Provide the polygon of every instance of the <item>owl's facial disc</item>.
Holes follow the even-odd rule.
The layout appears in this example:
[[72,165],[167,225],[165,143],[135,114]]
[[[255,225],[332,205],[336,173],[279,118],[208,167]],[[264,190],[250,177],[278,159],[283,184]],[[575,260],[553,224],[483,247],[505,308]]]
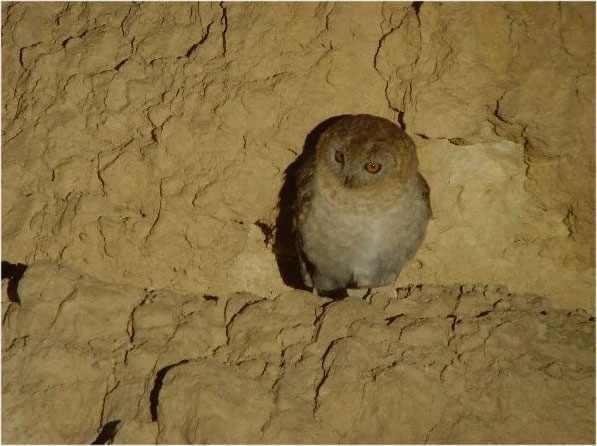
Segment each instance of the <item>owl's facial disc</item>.
[[397,167],[397,161],[392,147],[384,141],[365,139],[356,141],[339,139],[328,145],[326,152],[326,163],[330,171],[336,178],[342,187],[349,189],[354,189],[376,185],[388,180]]

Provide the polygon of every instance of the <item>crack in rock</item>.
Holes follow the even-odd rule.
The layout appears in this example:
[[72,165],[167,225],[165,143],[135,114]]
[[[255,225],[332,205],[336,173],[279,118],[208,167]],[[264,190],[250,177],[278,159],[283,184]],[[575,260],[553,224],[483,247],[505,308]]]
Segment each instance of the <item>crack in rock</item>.
[[206,26],[206,31],[203,37],[196,43],[191,46],[186,52],[184,57],[189,58],[191,58],[199,47],[208,39],[210,32],[211,27],[213,24],[213,22],[211,22]]
[[227,11],[223,1],[222,0],[219,4],[222,13],[220,22],[222,26],[222,30],[221,34],[222,38],[222,56],[226,56],[227,50],[227,44],[226,35],[228,28],[228,22]]
[[175,363],[164,367],[159,370],[156,375],[154,383],[149,395],[149,399],[151,419],[153,422],[157,422],[159,413],[158,411],[159,407],[159,395],[162,388],[167,373],[172,369],[180,365],[188,363],[191,360],[187,359],[184,359]]
[[351,336],[345,336],[332,340],[326,349],[321,359],[321,370],[322,374],[320,379],[315,388],[315,394],[313,400],[313,417],[316,417],[317,412],[320,406],[320,393],[323,386],[328,378],[331,371],[333,363],[326,367],[325,365],[327,357],[337,343],[342,340],[349,338]]
[[106,423],[102,426],[99,433],[97,437],[94,441],[90,443],[91,445],[112,444],[115,437],[118,432],[118,428],[122,420],[118,420],[113,420]]

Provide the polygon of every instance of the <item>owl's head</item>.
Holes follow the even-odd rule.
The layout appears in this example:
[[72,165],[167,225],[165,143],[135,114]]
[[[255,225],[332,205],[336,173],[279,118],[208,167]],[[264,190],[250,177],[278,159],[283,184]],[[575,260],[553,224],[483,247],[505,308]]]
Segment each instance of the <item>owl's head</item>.
[[389,182],[405,182],[415,174],[417,169],[417,159],[414,144],[402,129],[386,119],[369,115],[346,115],[338,118],[322,133],[316,148],[316,153],[319,165],[325,165],[326,177],[330,174],[335,178],[337,185],[350,189],[362,189]]

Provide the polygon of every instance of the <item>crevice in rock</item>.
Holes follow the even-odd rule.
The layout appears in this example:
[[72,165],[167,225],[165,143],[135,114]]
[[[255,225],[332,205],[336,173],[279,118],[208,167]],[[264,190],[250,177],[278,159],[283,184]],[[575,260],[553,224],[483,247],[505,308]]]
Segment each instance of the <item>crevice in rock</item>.
[[[5,353],[9,353],[12,349],[17,348],[24,348],[28,345],[29,335],[24,335],[26,336],[18,337],[16,338],[11,341],[10,345],[6,348]],[[6,359],[6,356],[3,358]]]
[[[105,444],[110,438],[109,434],[112,432],[111,438],[113,438],[116,432],[116,427],[119,421],[114,425],[112,429],[106,429],[110,423],[103,423],[107,399],[110,394],[116,390],[119,387],[120,381],[116,381],[113,387],[107,388],[102,401],[102,405],[100,415],[99,427],[98,427],[97,431],[100,432],[98,439],[102,436],[102,432],[106,431],[104,437],[107,437],[106,441],[102,441],[101,443],[91,443],[94,444]],[[110,422],[114,424],[114,421]]]
[[2,280],[8,279],[7,294],[9,301],[15,303],[20,304],[21,302],[20,297],[18,293],[18,285],[28,266],[29,265],[18,263],[14,264],[7,261],[1,261],[1,276]]
[[213,22],[210,22],[207,26],[205,35],[196,43],[191,46],[186,52],[184,57],[188,58],[192,56],[196,49],[201,45],[208,39]]
[[19,62],[22,68],[26,70],[28,70],[24,63],[24,51],[30,48],[33,48],[38,45],[42,43],[41,41],[28,46],[20,48],[19,51]]
[[574,240],[574,235],[576,231],[576,224],[577,218],[573,206],[569,205],[566,215],[563,220],[563,224],[564,223],[568,231],[568,237]]
[[112,257],[112,255],[108,252],[107,245],[107,240],[104,233],[102,223],[101,224],[102,216],[98,217],[97,222],[98,231],[102,239],[102,245],[103,251],[106,257]]
[[222,15],[220,21],[223,27],[222,32],[222,49],[223,51],[222,56],[226,55],[227,48],[226,33],[228,28],[228,24],[227,11],[225,5],[224,7],[224,2],[220,2],[219,5],[222,11]]
[[386,327],[387,326],[391,325],[394,321],[405,315],[405,313],[399,313],[399,314],[385,318],[386,323]]
[[95,445],[93,444],[112,444],[115,436],[118,431],[118,427],[122,420],[113,420],[104,424],[96,439],[89,444]]
[[[23,129],[21,128],[13,135],[10,136],[3,140],[4,144],[6,144],[20,135],[23,131]],[[31,195],[32,194],[25,194],[27,197]]]
[[116,65],[115,65],[114,69],[115,71],[119,71],[119,69],[130,59],[127,57]]
[[99,26],[94,28],[88,29],[84,31],[80,34],[75,36],[70,36],[65,39],[61,42],[61,46],[65,49],[69,41],[73,40],[74,39],[81,39],[85,37],[89,32],[101,29],[103,28],[103,26]]
[[152,234],[160,218],[162,209],[163,199],[163,183],[164,179],[163,178],[160,180],[159,189],[159,206],[157,211],[156,216],[146,236],[145,235],[144,243],[147,243]]
[[336,300],[332,300],[325,303],[320,307],[321,311],[317,314],[313,323],[315,329],[311,341],[312,343],[317,342],[319,334],[328,307],[337,302]]
[[266,247],[270,247],[272,241],[274,236],[274,226],[266,223],[260,220],[258,220],[253,223],[262,231],[262,232],[265,238],[264,237],[264,242],[266,246]]
[[447,319],[451,319],[452,320],[451,325],[451,329],[453,333],[455,330],[455,328],[458,322],[458,320],[457,316],[453,314],[450,314],[446,316]]
[[142,345],[147,341],[137,344],[135,342],[135,313],[138,308],[142,306],[150,299],[154,296],[153,291],[145,289],[145,294],[143,298],[140,302],[136,304],[129,315],[127,322],[126,331],[129,338],[129,346],[124,353],[123,360],[124,365],[127,365],[129,353]]
[[445,376],[444,378],[445,373],[450,367],[454,366],[454,363],[459,360],[459,354],[451,359],[449,363],[445,364],[440,371],[439,376],[440,382],[443,383],[445,382]]
[[204,294],[203,297],[204,300],[207,301],[213,301],[218,302],[219,299],[218,296],[208,294]]
[[387,79],[378,67],[378,59],[381,49],[386,38],[403,25],[409,14],[404,14],[399,24],[383,34],[383,20],[380,26],[382,31],[382,35],[378,41],[377,47],[373,57],[373,67],[378,74],[385,82],[385,86],[384,93],[388,107],[393,111],[397,113],[397,121],[403,129],[405,129],[404,120],[404,111],[397,108],[391,102],[388,91],[391,77]]
[[[101,153],[98,153],[97,158],[97,165],[96,174],[101,186],[102,194],[105,198],[106,194],[105,187],[105,182],[101,174],[102,169],[101,166],[101,162],[100,157]],[[99,224],[99,220],[98,218],[98,222]]]
[[61,313],[63,308],[66,303],[72,301],[76,296],[77,290],[76,286],[59,304],[54,317],[51,323],[50,324],[49,329],[52,329],[55,325]]
[[332,2],[330,9],[325,16],[325,30],[328,31],[329,31],[329,19],[331,15],[335,8],[335,6]]
[[423,5],[424,2],[422,1],[415,1],[411,3],[411,7],[414,11],[418,19],[420,11],[420,10]]
[[507,92],[505,92],[497,99],[496,100],[496,104],[494,109],[493,114],[499,121],[508,124],[512,124],[512,123],[503,117],[500,110],[501,104],[500,104]]
[[332,340],[326,349],[322,357],[321,362],[322,377],[316,386],[315,389],[313,412],[313,416],[315,417],[316,413],[320,406],[320,402],[319,398],[321,389],[327,379],[332,368],[332,363],[329,367],[325,367],[325,362],[329,354],[332,350],[335,344],[340,341],[349,337],[345,336]]
[[176,363],[166,366],[162,368],[157,372],[153,387],[150,392],[149,397],[151,420],[155,423],[158,419],[159,395],[163,385],[164,380],[166,375],[171,369],[176,367],[180,365],[188,363],[189,361],[188,359],[184,359]]
[[488,315],[493,311],[491,310],[484,310],[486,311],[482,311],[475,316],[475,318],[480,318],[484,317]]
[[459,137],[444,137],[440,136],[438,137],[434,137],[421,133],[415,133],[415,135],[425,140],[446,140],[451,144],[457,146],[469,145],[470,144],[465,138]]
[[[243,305],[230,319],[226,324],[225,328],[226,340],[227,340],[226,345],[230,344],[230,329],[232,324],[239,315],[243,312],[249,307],[253,305],[267,300],[267,298],[263,298],[258,300],[248,302]],[[223,314],[226,314],[226,307]]]
[[397,117],[397,121],[403,130],[406,130],[406,125],[404,119],[404,111],[396,109],[394,110],[396,110],[398,114]]
[[371,382],[375,382],[380,375],[394,368],[402,361],[403,361],[404,357],[408,350],[403,350],[400,354],[398,358],[393,360],[389,364],[381,365],[370,370],[371,376]]
[[137,304],[132,309],[128,319],[127,324],[126,330],[129,337],[129,342],[132,343],[134,342],[135,333],[134,320],[134,316],[137,309],[145,304],[150,297],[152,297],[153,292],[150,290],[145,290],[145,294],[142,300]]
[[460,285],[458,289],[458,293],[456,297],[456,300],[452,313],[457,316],[458,315],[458,311],[462,298],[462,297],[465,293],[464,285]]
[[120,24],[120,28],[122,35],[123,38],[126,37],[125,24],[131,15],[132,7],[130,7],[127,12],[125,16],[122,20]]

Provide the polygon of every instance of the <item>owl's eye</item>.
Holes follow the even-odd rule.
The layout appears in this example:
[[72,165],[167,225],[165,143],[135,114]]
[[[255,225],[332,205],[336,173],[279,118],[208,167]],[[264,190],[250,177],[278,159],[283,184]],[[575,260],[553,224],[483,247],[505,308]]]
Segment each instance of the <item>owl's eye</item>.
[[365,170],[370,173],[373,174],[378,173],[381,169],[381,164],[376,162],[370,161],[365,164]]
[[340,151],[336,151],[334,157],[336,162],[340,163],[344,163],[344,154]]

